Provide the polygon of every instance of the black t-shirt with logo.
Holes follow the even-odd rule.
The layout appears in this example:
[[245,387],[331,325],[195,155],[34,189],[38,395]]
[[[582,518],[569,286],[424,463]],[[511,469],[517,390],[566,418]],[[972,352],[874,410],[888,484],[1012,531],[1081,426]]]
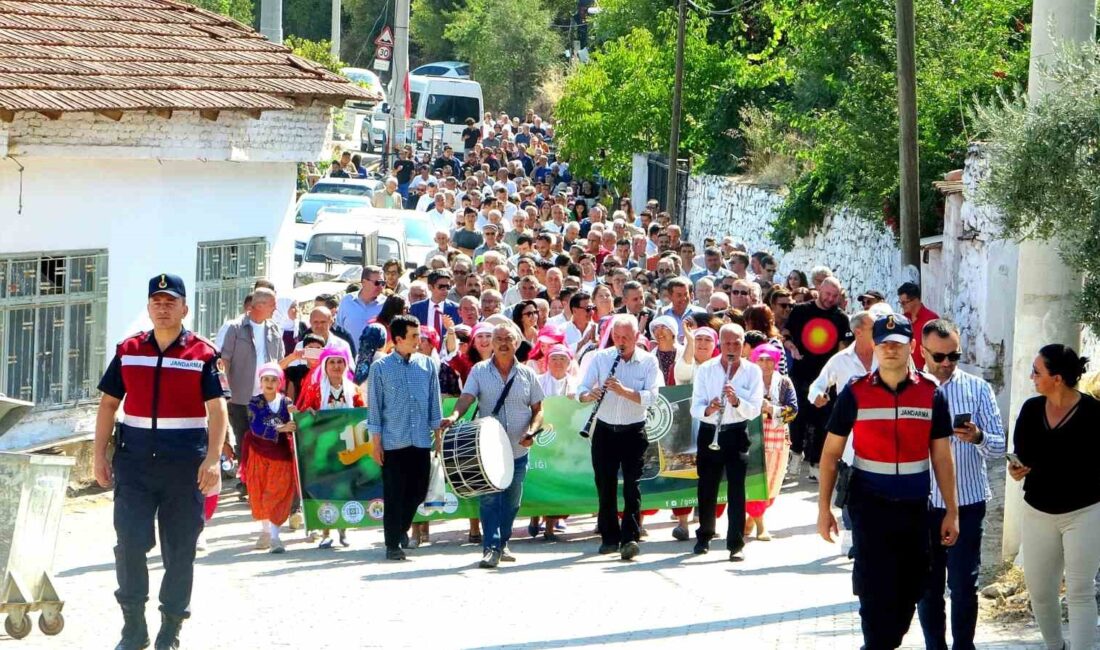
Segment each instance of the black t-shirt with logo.
[[404,185],[410,182],[415,169],[415,163],[410,160],[398,159],[400,160],[395,161],[393,169],[395,177],[400,185]]
[[815,301],[796,305],[792,310],[786,326],[790,336],[803,358],[794,362],[790,373],[793,378],[808,382],[817,378],[825,364],[840,348],[841,343],[850,341],[852,337],[848,316],[837,307],[830,309],[821,309]]
[[475,127],[466,127],[461,134],[464,144],[464,148],[468,150],[473,149],[477,144],[481,134],[480,128]]

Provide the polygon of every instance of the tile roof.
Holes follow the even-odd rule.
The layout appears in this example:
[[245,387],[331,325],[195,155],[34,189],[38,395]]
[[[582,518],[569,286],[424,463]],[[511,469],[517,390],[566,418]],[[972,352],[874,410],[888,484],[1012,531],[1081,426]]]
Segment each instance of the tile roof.
[[338,104],[349,98],[379,99],[373,92],[356,85],[310,61],[293,55],[289,49],[230,19],[176,0],[0,0],[0,116],[10,120],[13,111],[67,112],[72,111],[191,110],[288,110],[312,99]]

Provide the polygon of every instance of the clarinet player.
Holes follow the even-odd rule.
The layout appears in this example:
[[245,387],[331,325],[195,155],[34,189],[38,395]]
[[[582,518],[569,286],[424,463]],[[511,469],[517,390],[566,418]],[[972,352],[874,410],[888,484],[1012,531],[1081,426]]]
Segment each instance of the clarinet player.
[[[719,486],[724,473],[727,483],[727,547],[730,561],[742,561],[744,542],[746,461],[750,443],[747,432],[747,423],[760,415],[763,398],[762,371],[755,365],[742,360],[744,329],[737,324],[725,324],[719,332],[720,356],[707,361],[700,366],[694,379],[691,403],[691,416],[700,421],[697,444],[698,496],[699,525],[694,554],[706,554],[715,532],[715,509]],[[719,449],[712,447],[716,435]]]
[[[619,553],[623,561],[638,556],[641,500],[640,483],[648,443],[645,431],[646,408],[654,401],[663,382],[656,356],[637,348],[639,330],[636,318],[628,314],[617,314],[611,321],[613,347],[595,352],[578,391],[579,401],[587,403],[599,400],[592,440],[592,460],[599,505],[598,514],[598,527],[601,538],[600,554]],[[621,468],[623,479],[623,514],[621,526],[618,518],[618,475]]]

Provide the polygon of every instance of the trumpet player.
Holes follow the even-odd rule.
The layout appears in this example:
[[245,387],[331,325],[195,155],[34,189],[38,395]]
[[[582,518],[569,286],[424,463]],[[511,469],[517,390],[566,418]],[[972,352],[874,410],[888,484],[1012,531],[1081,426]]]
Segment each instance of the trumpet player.
[[743,561],[746,461],[750,443],[747,432],[747,423],[760,415],[763,398],[762,372],[757,365],[741,360],[744,330],[737,324],[725,324],[719,332],[719,356],[703,363],[699,368],[694,379],[691,404],[691,416],[699,420],[697,464],[698,476],[698,508],[700,523],[696,533],[695,554],[706,554],[715,532],[715,508],[719,486],[724,472],[727,483],[727,547],[730,561]]
[[[592,353],[593,358],[577,391],[581,403],[598,402],[592,442],[592,460],[598,500],[598,529],[601,537],[600,554],[620,553],[621,559],[630,560],[639,553],[641,495],[639,486],[648,442],[645,431],[646,410],[664,384],[656,356],[637,348],[639,326],[633,315],[617,313],[611,321],[613,347]],[[617,514],[618,474],[622,470],[624,507],[621,527]]]

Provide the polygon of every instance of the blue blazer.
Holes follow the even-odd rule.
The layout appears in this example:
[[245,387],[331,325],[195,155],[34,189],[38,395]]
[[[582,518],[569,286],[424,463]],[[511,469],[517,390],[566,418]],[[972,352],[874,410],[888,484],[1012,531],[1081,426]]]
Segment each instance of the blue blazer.
[[[431,326],[435,325],[428,322],[429,306],[429,300],[424,300],[412,304],[409,309],[409,313],[418,319],[422,325]],[[443,308],[444,314],[451,317],[455,323],[461,322],[457,303],[446,299],[443,304]],[[446,334],[447,329],[444,326],[442,334]]]

